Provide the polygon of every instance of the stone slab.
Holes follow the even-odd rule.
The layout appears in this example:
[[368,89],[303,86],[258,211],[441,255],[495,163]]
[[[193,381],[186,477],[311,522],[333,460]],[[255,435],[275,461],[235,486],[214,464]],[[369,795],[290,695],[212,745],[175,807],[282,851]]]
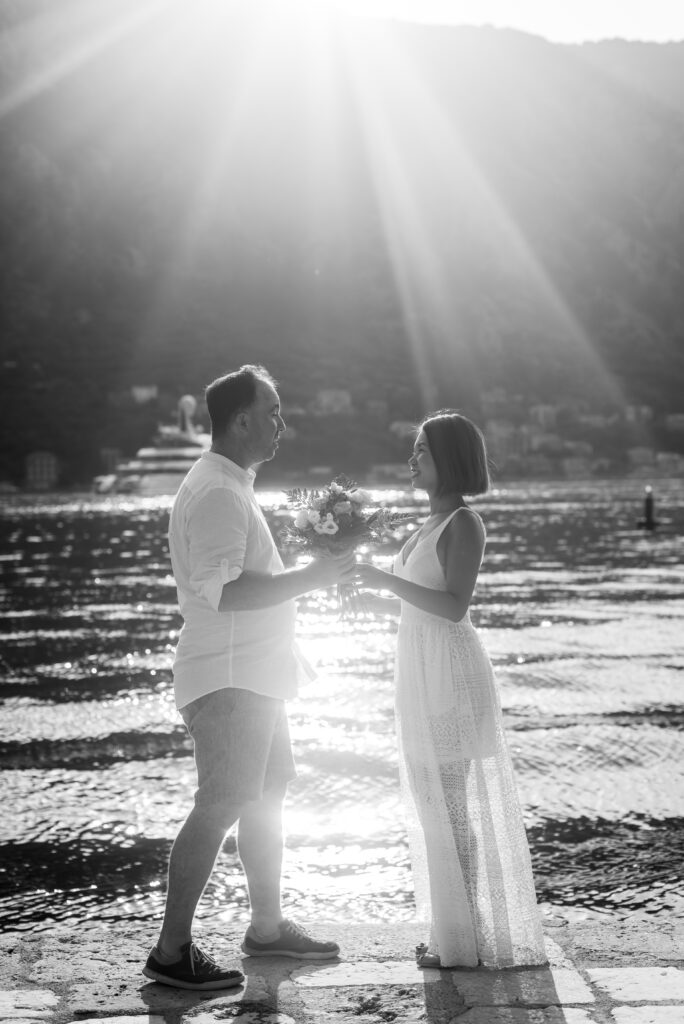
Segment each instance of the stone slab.
[[26,950],[23,942],[18,938],[0,936],[0,989],[13,990],[25,982],[29,968],[25,955]]
[[[297,1024],[294,1018],[287,1014],[278,1012],[268,1007],[258,1007],[247,1009],[234,1006],[214,1005],[211,1011],[194,1012],[190,1008],[187,1014],[181,1012],[173,1017],[173,1021],[184,1021],[188,1024],[219,1024],[239,1019],[240,1024]],[[169,1024],[169,1015],[151,1014],[146,1016],[123,1014],[106,1017],[79,1018],[72,1024]]]
[[54,1009],[59,1002],[59,996],[50,990],[24,989],[20,990],[12,990],[0,991],[0,1018],[4,1021],[11,1020],[44,1020],[52,1016]]
[[654,966],[661,962],[679,962],[683,959],[684,941],[684,923],[681,919],[653,920],[634,919],[616,922],[609,920],[576,921],[566,927],[553,928],[546,931],[545,935],[550,935],[561,945],[576,967],[627,966],[638,964],[645,966]]
[[451,973],[452,982],[468,1006],[516,1006],[543,1007],[594,1003],[594,997],[589,987],[576,970],[565,968],[510,969],[502,971],[486,970],[456,970]]
[[596,1019],[591,1012],[582,1008],[565,1008],[553,1007],[534,1009],[490,1007],[474,1007],[457,1019],[458,1024],[595,1024]]
[[365,986],[422,985],[426,983],[439,982],[444,972],[431,969],[427,970],[419,969],[414,961],[363,961],[358,963],[340,962],[333,965],[317,966],[308,965],[292,972],[291,977],[295,984],[304,988],[348,987]]
[[123,978],[141,978],[141,969],[149,952],[149,947],[137,945],[131,942],[113,941],[108,934],[89,933],[83,937],[75,933],[65,932],[44,939],[40,944],[39,956],[32,965],[29,977],[31,982],[41,984],[87,983],[96,978],[99,983],[116,982]]
[[140,984],[136,983],[115,985],[110,983],[101,984],[75,985],[70,988],[69,1009],[74,1016],[88,1017],[107,1012],[123,1016],[139,1014],[160,1015],[192,1015],[194,1021],[199,1009],[222,1013],[235,1004],[257,1004],[270,1012],[273,1008],[266,981],[258,976],[250,976],[246,985],[214,992],[193,992],[155,983]]
[[300,992],[302,1011],[297,1023],[328,1024],[381,1024],[386,1021],[395,1024],[451,1024],[465,1008],[456,1004],[453,992],[444,994],[444,999],[434,998],[440,987],[431,985],[426,990],[417,985],[336,989],[305,989]]
[[[615,968],[594,968],[587,971],[592,983],[608,993],[611,998],[623,1002],[634,1002],[641,1001],[649,1003],[684,1001],[684,972],[674,967],[639,967]],[[684,1024],[684,1010],[681,1018]]]
[[637,1007],[627,1006],[617,1007],[612,1010],[612,1015],[616,1024],[682,1024],[684,1020],[684,1006],[645,1006],[641,1005]]
[[165,1017],[158,1015],[150,1015],[146,1017],[139,1015],[118,1015],[107,1017],[79,1018],[78,1022],[74,1022],[74,1024],[166,1024]]
[[549,967],[554,968],[563,968],[574,969],[574,965],[561,946],[553,939],[546,935],[544,940],[545,947],[549,962]]

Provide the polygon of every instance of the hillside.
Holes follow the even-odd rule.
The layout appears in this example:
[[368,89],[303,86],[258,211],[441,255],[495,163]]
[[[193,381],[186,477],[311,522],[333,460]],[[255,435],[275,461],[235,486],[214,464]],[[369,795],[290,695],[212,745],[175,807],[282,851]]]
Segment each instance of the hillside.
[[70,478],[86,478],[97,469],[100,446],[136,447],[153,424],[154,410],[131,410],[123,397],[132,384],[156,384],[170,400],[244,361],[264,361],[280,380],[286,403],[305,405],[320,387],[346,387],[359,407],[380,396],[392,418],[409,419],[436,405],[457,405],[478,416],[480,394],[499,385],[531,402],[576,397],[601,410],[645,402],[660,412],[682,410],[684,360],[684,45],[610,43],[563,47],[513,31],[280,17],[275,5],[232,4],[220,23],[209,22],[210,0],[188,6],[169,0],[148,9],[129,1],[25,0],[4,5],[2,164],[0,171],[0,254],[4,271],[0,418],[6,443],[0,475],[18,478],[26,452],[47,447],[65,460]]

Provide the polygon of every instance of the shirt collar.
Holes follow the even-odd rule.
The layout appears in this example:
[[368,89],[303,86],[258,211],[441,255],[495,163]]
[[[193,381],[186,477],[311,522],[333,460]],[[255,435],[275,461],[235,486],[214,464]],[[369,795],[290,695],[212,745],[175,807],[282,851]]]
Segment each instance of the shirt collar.
[[252,468],[246,469],[242,468],[229,458],[213,451],[206,451],[202,453],[201,458],[217,464],[227,473],[245,486],[252,487],[257,474]]

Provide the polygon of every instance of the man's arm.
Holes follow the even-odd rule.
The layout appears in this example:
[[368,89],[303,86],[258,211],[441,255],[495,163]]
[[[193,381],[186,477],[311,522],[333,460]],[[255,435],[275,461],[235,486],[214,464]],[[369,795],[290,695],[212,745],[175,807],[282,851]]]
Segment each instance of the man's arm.
[[355,561],[352,551],[342,555],[328,556],[315,559],[304,568],[290,569],[273,575],[244,571],[235,580],[224,584],[218,607],[219,612],[229,612],[265,609],[298,597],[317,589],[329,587],[339,582],[354,579]]

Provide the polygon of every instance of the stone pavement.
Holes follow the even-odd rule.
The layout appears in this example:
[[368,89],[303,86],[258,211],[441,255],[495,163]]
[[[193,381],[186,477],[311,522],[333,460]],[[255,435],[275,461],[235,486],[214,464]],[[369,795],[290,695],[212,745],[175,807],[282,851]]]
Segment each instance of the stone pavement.
[[684,922],[635,920],[621,923],[589,921],[569,923],[560,918],[548,918],[545,924],[550,967],[504,970],[418,970],[409,953],[423,936],[417,923],[391,925],[303,923],[315,934],[335,939],[342,947],[342,959],[320,964],[281,959],[235,958],[245,926],[231,925],[221,932],[214,928],[199,932],[195,938],[222,962],[233,962],[246,973],[246,983],[238,989],[202,994],[184,992],[146,981],[139,972],[154,935],[136,923],[129,929],[56,929],[48,933],[6,935],[0,938],[0,1021],[8,1024],[70,1024],[75,1021],[120,1024],[211,1024],[239,1020],[240,1024],[420,1024],[630,1024],[684,1024]]

